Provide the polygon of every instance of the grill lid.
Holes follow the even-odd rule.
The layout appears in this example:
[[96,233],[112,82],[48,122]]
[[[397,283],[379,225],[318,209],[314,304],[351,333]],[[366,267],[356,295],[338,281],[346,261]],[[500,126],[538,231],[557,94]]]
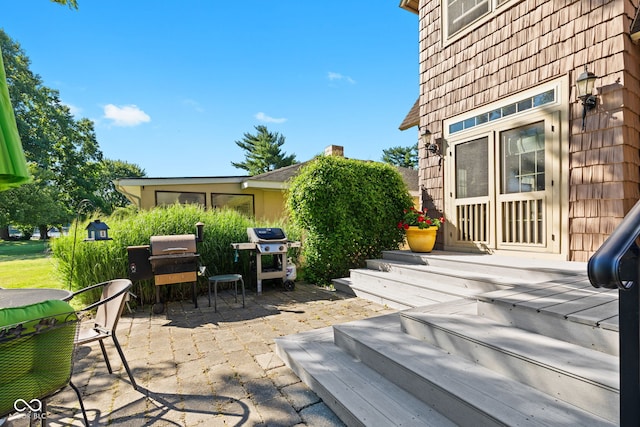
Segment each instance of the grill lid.
[[196,238],[194,234],[187,234],[183,235],[151,236],[150,241],[151,256],[170,255],[174,254],[195,253],[196,251]]
[[247,234],[250,241],[256,243],[267,242],[282,241],[286,241],[287,239],[282,229],[278,228],[247,228]]

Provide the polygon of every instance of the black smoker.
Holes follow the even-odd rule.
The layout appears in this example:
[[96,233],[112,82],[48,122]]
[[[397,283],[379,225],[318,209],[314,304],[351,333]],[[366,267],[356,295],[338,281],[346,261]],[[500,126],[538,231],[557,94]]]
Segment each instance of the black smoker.
[[193,234],[158,236],[151,236],[150,245],[128,246],[129,278],[133,281],[154,279],[156,294],[156,302],[153,307],[153,312],[157,314],[164,312],[164,305],[161,300],[159,286],[192,282],[192,299],[197,309],[197,276],[200,264],[196,246],[196,242],[202,241],[202,226],[198,225],[198,236]]

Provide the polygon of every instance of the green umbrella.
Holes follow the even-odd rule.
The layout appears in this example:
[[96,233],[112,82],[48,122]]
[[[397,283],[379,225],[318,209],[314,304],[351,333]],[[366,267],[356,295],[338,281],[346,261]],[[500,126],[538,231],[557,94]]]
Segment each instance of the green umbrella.
[[14,113],[10,101],[6,78],[1,52],[0,53],[0,192],[20,185],[29,181],[30,177],[16,124]]

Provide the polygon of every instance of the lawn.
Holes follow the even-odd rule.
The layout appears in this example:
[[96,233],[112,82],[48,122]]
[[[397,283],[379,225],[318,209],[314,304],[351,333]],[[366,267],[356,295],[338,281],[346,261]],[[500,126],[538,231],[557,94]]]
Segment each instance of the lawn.
[[47,242],[42,241],[31,240],[27,241],[0,241],[0,287],[15,288],[32,287],[55,288],[61,288],[66,286],[57,275],[56,261],[49,255]]

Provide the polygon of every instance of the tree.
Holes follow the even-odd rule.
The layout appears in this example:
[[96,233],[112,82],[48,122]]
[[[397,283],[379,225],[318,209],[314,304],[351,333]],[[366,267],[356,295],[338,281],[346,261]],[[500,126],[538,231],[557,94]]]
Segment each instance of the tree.
[[418,149],[416,144],[415,146],[403,147],[398,146],[383,150],[382,161],[396,166],[416,169],[418,166]]
[[133,178],[146,176],[146,172],[137,165],[125,161],[105,159],[100,164],[99,180],[102,184],[98,191],[99,201],[98,207],[106,214],[111,214],[116,208],[126,206],[131,203],[125,196],[116,190],[113,180],[117,178]]
[[57,3],[63,5],[67,5],[70,7],[68,8],[78,9],[78,7],[77,0],[51,0],[52,2]]
[[[41,78],[30,70],[30,61],[18,43],[13,42],[7,34],[0,30],[0,49],[2,53],[7,77],[7,83],[15,114],[17,126],[27,161],[33,164],[34,185],[22,191],[12,189],[4,191],[0,203],[6,210],[0,213],[0,237],[6,234],[8,224],[22,224],[26,227],[40,227],[41,238],[45,239],[48,226],[68,223],[75,215],[75,207],[82,199],[88,199],[107,214],[124,202],[113,196],[112,174],[125,171],[135,176],[145,172],[135,165],[119,165],[114,169],[110,163],[106,163],[96,138],[93,121],[85,118],[75,120],[68,107],[62,103],[58,92],[43,85]],[[12,207],[31,205],[27,218]],[[70,8],[76,2],[69,2]],[[19,212],[28,212],[24,208]]]
[[240,141],[235,141],[236,145],[245,150],[245,162],[230,162],[234,167],[248,171],[249,175],[253,176],[297,163],[295,158],[295,154],[288,156],[279,149],[285,142],[285,137],[276,132],[274,133],[268,131],[266,126],[259,125],[255,127],[257,134],[244,133],[244,138]]

